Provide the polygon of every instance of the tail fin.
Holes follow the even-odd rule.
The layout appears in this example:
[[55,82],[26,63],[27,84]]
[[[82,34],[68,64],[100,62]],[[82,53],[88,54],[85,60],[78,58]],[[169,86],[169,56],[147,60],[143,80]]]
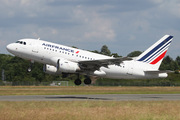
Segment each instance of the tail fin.
[[173,36],[167,35],[166,35],[163,37],[150,47],[146,50],[140,55],[136,58],[137,61],[146,62],[144,63],[148,63],[153,66],[152,67],[152,68],[158,70],[161,63],[171,43],[173,38]]

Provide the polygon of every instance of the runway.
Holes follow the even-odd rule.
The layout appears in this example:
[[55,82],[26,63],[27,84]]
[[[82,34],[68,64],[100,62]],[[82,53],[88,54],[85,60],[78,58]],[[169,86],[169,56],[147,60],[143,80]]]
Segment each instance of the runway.
[[0,101],[99,101],[97,100],[104,101],[165,101],[163,100],[170,101],[176,101],[180,100],[180,94],[98,94],[94,95],[30,95],[12,96],[0,96]]

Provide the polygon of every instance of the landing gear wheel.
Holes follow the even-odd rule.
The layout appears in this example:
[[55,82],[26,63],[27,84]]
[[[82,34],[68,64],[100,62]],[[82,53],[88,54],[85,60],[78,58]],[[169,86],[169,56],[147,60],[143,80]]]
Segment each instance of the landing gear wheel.
[[28,68],[27,71],[30,72],[31,72],[31,68]]
[[91,84],[91,80],[88,76],[84,81],[84,84],[88,85]]
[[80,85],[82,83],[80,79],[76,79],[74,82],[75,85]]
[[26,70],[29,72],[31,72],[32,64],[33,66],[34,61],[30,61],[30,64],[28,69]]

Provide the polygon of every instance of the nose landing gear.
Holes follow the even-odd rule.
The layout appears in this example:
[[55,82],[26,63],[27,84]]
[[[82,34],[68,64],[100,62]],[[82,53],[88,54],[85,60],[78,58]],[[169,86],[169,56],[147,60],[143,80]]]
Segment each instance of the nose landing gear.
[[30,61],[30,64],[28,69],[26,70],[29,72],[31,72],[33,63],[34,63],[34,61]]

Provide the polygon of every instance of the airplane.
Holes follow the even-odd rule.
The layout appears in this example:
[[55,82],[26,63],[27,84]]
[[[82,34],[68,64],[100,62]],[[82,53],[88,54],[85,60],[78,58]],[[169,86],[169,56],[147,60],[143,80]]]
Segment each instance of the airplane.
[[160,71],[159,68],[162,61],[172,41],[173,36],[169,35],[165,35],[159,40],[137,57],[123,57],[115,58],[112,56],[108,56],[95,53],[83,50],[62,45],[38,39],[21,39],[14,43],[12,43],[6,46],[6,50],[18,57],[32,61],[30,67],[28,70],[30,73],[31,69],[31,65],[35,62],[33,61],[38,62],[44,64],[43,71],[48,74],[59,75],[63,73],[70,73],[77,74],[78,78],[74,81],[75,85],[79,85],[83,82],[79,78],[79,73],[87,76],[88,77],[84,80],[84,84],[88,85],[92,83],[91,82],[90,76],[97,76],[105,78],[120,79],[143,79],[160,78],[164,78],[168,76],[167,72],[168,73],[173,71],[166,70]]

